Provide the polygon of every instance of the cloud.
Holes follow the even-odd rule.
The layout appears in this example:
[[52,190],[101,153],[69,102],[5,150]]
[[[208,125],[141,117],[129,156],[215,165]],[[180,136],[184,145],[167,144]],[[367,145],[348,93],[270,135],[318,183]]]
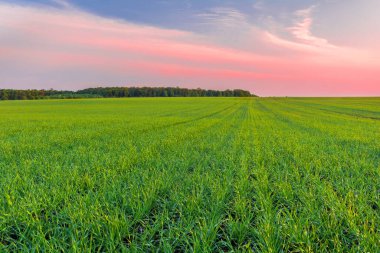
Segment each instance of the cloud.
[[[251,24],[245,15],[233,9],[225,8],[216,8],[201,16],[202,21],[222,28],[238,30],[241,41],[237,43],[224,43],[222,33],[214,34],[201,34],[179,30],[161,28],[143,25],[102,17],[85,12],[62,2],[63,8],[23,6],[19,5],[0,3],[0,87],[17,88],[42,88],[75,89],[100,85],[177,85],[218,89],[235,88],[244,88],[263,95],[322,95],[340,91],[349,86],[356,92],[355,85],[364,82],[364,92],[380,92],[377,59],[373,57],[371,63],[366,62],[367,55],[356,53],[352,49],[333,48],[337,53],[333,54],[327,51],[331,46],[311,33],[311,12],[303,11],[294,14],[295,22],[287,31],[292,38],[283,38]],[[239,27],[244,27],[244,32],[240,32]],[[226,38],[231,35],[223,33]]]
[[252,4],[253,9],[261,11],[266,9],[265,5],[264,1],[256,1],[256,2]]
[[291,37],[287,39],[282,38],[274,34],[267,32],[266,36],[269,41],[275,44],[294,50],[299,50],[313,52],[330,52],[339,48],[334,45],[329,43],[327,39],[315,36],[311,31],[313,23],[312,13],[316,6],[311,6],[310,8],[298,10],[293,13],[294,20],[292,26],[286,28],[286,31],[290,33]]
[[197,15],[201,20],[202,25],[203,24],[210,25],[215,25],[218,27],[225,27],[234,28],[247,24],[247,19],[245,15],[236,9],[223,7],[218,7],[220,8],[213,8],[207,11],[208,12],[201,13]]
[[75,7],[66,0],[51,0],[51,2],[59,6],[60,7],[62,7],[68,9],[75,9]]
[[327,48],[333,49],[337,47],[329,43],[327,39],[314,36],[311,31],[312,25],[313,23],[312,12],[315,7],[316,6],[313,6],[306,9],[299,10],[295,12],[295,16],[300,19],[300,20],[296,22],[294,26],[288,28],[288,29],[297,41],[301,43],[316,47]]
[[317,6],[312,6],[308,8],[298,10],[293,13],[293,22],[291,26],[285,28],[284,34],[286,36],[282,36],[266,31],[264,36],[266,41],[281,48],[297,54],[301,57],[308,57],[314,61],[318,61],[328,66],[333,66],[337,65],[346,66],[361,66],[365,65],[372,68],[376,67],[378,63],[372,60],[370,60],[374,54],[379,56],[379,52],[368,51],[368,50],[336,45],[329,42],[328,39],[314,35],[312,31],[314,21],[313,12],[316,10]]
[[255,73],[254,66],[266,61],[261,56],[233,49],[211,44],[202,36],[187,32],[134,24],[119,20],[108,19],[80,11],[73,8],[65,9],[27,7],[14,5],[0,4],[0,14],[3,28],[0,37],[0,52],[3,52],[0,61],[0,73],[3,78],[0,82],[0,86],[34,87],[40,83],[59,88],[68,88],[87,86],[97,83],[107,83],[111,85],[121,85],[128,81],[155,83],[159,82],[163,84],[176,82],[197,86],[203,83],[222,78],[230,81],[234,78],[253,79],[265,74]]

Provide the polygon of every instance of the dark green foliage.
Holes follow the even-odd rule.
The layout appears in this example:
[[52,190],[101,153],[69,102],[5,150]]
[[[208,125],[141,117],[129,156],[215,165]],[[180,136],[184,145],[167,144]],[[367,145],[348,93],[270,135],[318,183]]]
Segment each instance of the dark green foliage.
[[97,88],[90,88],[82,90],[74,91],[41,90],[22,90],[4,89],[0,90],[0,100],[23,100],[46,99],[63,99],[86,98],[108,98],[131,97],[247,97],[256,96],[247,91],[238,89],[221,91],[217,90],[190,89],[175,87],[104,87],[106,88],[99,87]]

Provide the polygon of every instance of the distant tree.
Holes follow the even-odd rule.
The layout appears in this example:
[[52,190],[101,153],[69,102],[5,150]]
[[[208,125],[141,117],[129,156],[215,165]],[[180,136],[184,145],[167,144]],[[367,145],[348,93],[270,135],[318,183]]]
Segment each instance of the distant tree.
[[196,89],[190,89],[175,87],[105,87],[99,87],[97,88],[91,88],[75,91],[59,91],[51,89],[49,90],[24,90],[0,89],[0,100],[14,100],[37,99],[46,99],[53,98],[57,99],[90,98],[105,97],[103,98],[118,97],[223,97],[245,97],[256,96],[247,91],[239,89],[222,91],[218,90],[206,90],[198,88]]

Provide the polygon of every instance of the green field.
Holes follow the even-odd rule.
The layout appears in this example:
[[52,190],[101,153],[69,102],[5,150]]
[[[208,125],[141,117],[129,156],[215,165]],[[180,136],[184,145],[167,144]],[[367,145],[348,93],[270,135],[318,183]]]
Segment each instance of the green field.
[[380,246],[380,98],[157,98],[131,98],[126,99],[53,100],[25,101],[0,101],[0,251],[71,252],[184,252],[379,252]]

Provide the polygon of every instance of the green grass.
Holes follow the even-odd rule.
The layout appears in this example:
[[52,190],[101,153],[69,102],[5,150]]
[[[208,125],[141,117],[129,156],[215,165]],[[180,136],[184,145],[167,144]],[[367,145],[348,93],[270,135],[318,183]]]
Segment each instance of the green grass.
[[299,98],[134,98],[127,99],[60,100],[38,101],[0,101],[0,251],[68,252],[186,252],[379,252],[380,241],[380,98],[313,99]]

